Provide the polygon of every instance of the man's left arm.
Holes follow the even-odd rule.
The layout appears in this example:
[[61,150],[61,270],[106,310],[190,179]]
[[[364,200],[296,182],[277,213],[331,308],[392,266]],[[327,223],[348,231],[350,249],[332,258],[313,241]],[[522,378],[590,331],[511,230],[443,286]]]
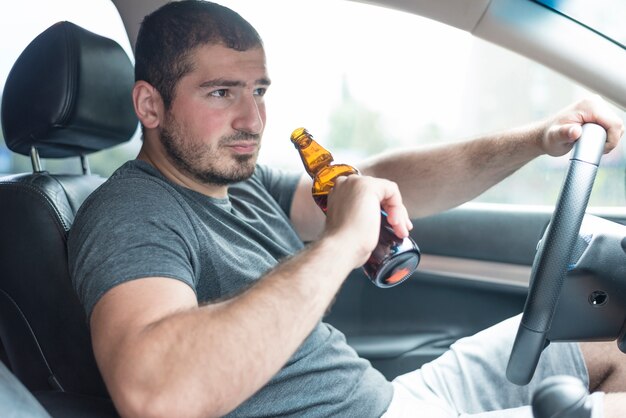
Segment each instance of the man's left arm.
[[624,131],[623,122],[601,98],[595,96],[575,103],[564,109],[551,118],[525,126],[471,140],[433,147],[399,151],[372,158],[359,167],[363,174],[388,179],[397,183],[411,218],[426,216],[451,208],[471,200],[502,180],[539,155],[561,156],[567,153],[581,135],[583,124],[592,122],[603,126],[608,132],[605,153],[613,149],[617,144]]

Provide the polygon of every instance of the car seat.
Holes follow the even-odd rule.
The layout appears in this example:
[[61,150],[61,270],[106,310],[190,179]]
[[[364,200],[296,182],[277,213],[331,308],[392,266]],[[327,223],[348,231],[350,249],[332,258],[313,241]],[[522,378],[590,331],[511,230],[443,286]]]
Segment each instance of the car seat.
[[[112,40],[90,32],[70,22],[59,22],[44,31],[27,46],[10,71],[4,90],[1,112],[3,133],[7,146],[11,151],[31,157],[33,172],[0,177],[0,340],[5,350],[9,368],[22,383],[48,408],[62,408],[66,398],[75,397],[81,405],[88,406],[89,399],[106,399],[101,404],[104,412],[113,411],[94,359],[86,317],[70,282],[67,263],[66,238],[77,210],[86,197],[105,180],[90,173],[86,155],[128,141],[137,130],[138,121],[133,110],[131,93],[134,80],[133,65],[123,48]],[[79,157],[83,174],[53,174],[42,169],[40,158],[63,158]],[[69,412],[60,416],[72,416]]]

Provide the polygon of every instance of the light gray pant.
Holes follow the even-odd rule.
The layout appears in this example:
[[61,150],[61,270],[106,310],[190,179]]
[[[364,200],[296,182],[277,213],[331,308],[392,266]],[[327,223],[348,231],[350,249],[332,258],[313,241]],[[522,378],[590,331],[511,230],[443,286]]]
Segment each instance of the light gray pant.
[[5,366],[0,360],[0,417],[7,418],[50,418],[49,415],[39,403],[31,394]]
[[[394,396],[384,418],[414,417],[435,418],[467,417],[478,418],[493,418],[497,417],[518,418],[533,418],[530,404],[532,396],[538,386],[545,378],[555,375],[570,375],[579,378],[588,387],[589,381],[588,374],[581,351],[577,343],[552,343],[543,352],[535,374],[528,386],[518,386],[509,382],[506,378],[505,373],[512,345],[516,335],[521,315],[509,319],[480,332],[473,336],[461,339],[452,345],[449,351],[420,369],[397,377],[393,382],[394,388]],[[593,406],[593,418],[603,417],[603,393],[592,394]]]

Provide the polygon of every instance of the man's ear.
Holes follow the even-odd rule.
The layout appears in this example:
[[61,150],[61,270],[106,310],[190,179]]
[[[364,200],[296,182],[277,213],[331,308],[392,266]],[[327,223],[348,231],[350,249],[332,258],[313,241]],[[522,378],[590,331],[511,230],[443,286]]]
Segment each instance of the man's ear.
[[152,85],[145,81],[141,80],[135,83],[132,93],[134,107],[137,115],[143,126],[149,129],[158,127],[164,114],[164,109],[163,102],[159,93]]

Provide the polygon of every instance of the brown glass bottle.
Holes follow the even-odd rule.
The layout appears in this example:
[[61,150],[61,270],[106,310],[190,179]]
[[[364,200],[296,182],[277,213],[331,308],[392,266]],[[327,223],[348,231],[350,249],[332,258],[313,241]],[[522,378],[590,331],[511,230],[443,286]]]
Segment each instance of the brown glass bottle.
[[[381,221],[379,242],[368,260],[363,267],[366,274],[373,283],[379,287],[385,288],[394,286],[404,281],[415,271],[420,260],[420,252],[416,243],[409,237],[402,239],[396,236],[387,220],[387,214],[381,210]],[[312,193],[314,200],[325,214],[327,206],[327,196],[334,186],[336,177],[359,174],[358,170],[351,166],[343,164],[332,164],[333,160],[331,153],[314,140],[311,134],[305,128],[297,128],[291,135],[291,140],[298,151],[307,172],[313,180]]]

